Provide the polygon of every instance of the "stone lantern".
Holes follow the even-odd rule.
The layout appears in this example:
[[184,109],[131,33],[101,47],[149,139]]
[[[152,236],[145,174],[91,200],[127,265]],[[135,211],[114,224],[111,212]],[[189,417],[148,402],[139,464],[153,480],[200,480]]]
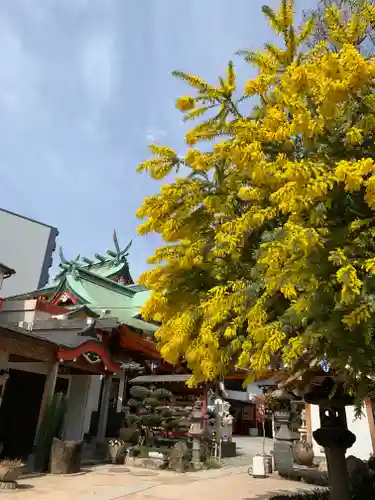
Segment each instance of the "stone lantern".
[[356,439],[354,434],[348,430],[346,417],[345,406],[353,405],[354,399],[345,392],[341,383],[335,389],[335,383],[331,377],[325,377],[323,383],[312,388],[311,391],[306,393],[304,399],[309,404],[314,404],[319,406],[320,423],[321,427],[313,432],[314,439],[320,446],[324,447],[327,460],[327,465],[331,495],[331,500],[350,500],[350,488],[345,456],[346,450],[352,446]]
[[293,468],[294,453],[293,448],[294,442],[298,439],[298,435],[291,430],[291,403],[293,396],[283,389],[280,389],[273,392],[272,396],[278,403],[278,407],[274,412],[275,422],[280,426],[275,436],[274,453],[275,467],[281,476],[288,476],[292,474]]
[[202,465],[200,457],[201,453],[201,440],[204,434],[203,416],[202,407],[200,402],[195,402],[190,419],[191,423],[189,431],[189,434],[192,438],[192,465],[195,470],[198,470],[202,468]]

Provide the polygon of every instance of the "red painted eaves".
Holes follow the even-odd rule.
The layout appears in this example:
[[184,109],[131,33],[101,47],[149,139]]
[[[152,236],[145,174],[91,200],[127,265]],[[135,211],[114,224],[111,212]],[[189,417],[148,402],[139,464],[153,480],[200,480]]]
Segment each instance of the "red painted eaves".
[[36,307],[37,310],[48,313],[55,316],[60,315],[66,314],[66,313],[70,312],[70,309],[52,304],[43,299],[38,298],[37,300]]
[[103,373],[109,372],[116,373],[120,372],[121,367],[119,363],[114,363],[110,358],[108,353],[104,346],[95,341],[91,342],[87,342],[75,348],[61,347],[57,350],[56,355],[57,360],[72,361],[82,355],[90,353],[94,353],[100,357],[104,366],[106,369]]

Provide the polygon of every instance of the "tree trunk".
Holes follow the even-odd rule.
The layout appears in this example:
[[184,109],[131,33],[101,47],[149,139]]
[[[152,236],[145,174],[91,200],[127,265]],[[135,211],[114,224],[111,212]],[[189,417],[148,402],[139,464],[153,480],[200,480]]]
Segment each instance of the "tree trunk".
[[83,445],[83,441],[62,441],[56,438],[54,438],[51,451],[50,472],[53,474],[67,474],[78,473],[80,470]]

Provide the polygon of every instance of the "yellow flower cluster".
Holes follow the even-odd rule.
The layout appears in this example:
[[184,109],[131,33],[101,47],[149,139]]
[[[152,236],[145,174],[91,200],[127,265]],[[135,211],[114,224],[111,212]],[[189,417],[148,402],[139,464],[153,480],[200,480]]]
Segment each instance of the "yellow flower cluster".
[[181,97],[176,100],[176,106],[180,111],[184,112],[192,110],[195,106],[195,100],[190,96],[183,96],[185,97]]
[[177,99],[177,107],[191,119],[210,114],[187,133],[186,142],[190,147],[184,159],[168,148],[153,149],[155,157],[139,167],[158,180],[177,167],[183,167],[175,181],[162,187],[158,195],[146,198],[137,215],[146,221],[139,227],[139,233],[157,232],[167,242],[150,261],[155,267],[140,279],[153,293],[143,312],[146,318],[158,318],[162,323],[157,335],[162,357],[173,363],[185,361],[193,372],[191,383],[218,378],[237,367],[246,368],[258,375],[268,368],[276,352],[290,365],[308,349],[321,356],[329,356],[332,364],[344,373],[350,351],[353,371],[358,370],[353,345],[358,345],[358,353],[371,352],[367,322],[375,318],[372,304],[375,244],[375,57],[363,57],[358,48],[358,41],[375,21],[375,7],[366,3],[358,14],[347,20],[335,6],[325,12],[330,39],[336,50],[323,41],[306,53],[302,46],[315,26],[310,19],[298,32],[293,25],[293,0],[283,0],[278,12],[263,8],[275,31],[284,39],[284,48],[267,45],[263,51],[245,53],[245,59],[255,65],[259,73],[245,84],[244,96],[258,96],[259,104],[250,117],[241,113],[240,104],[235,98],[236,81],[232,62],[216,88],[196,76],[178,73],[197,93],[194,97],[187,96]]

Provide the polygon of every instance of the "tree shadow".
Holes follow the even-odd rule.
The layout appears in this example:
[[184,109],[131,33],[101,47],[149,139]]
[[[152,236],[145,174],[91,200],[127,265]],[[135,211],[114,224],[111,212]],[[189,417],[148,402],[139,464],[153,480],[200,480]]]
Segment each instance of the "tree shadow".
[[81,469],[79,472],[62,474],[50,474],[51,476],[55,476],[71,477],[82,476],[90,473],[93,472],[93,469]]
[[[18,484],[17,489],[16,487],[15,491],[20,490],[27,490],[35,488],[35,486],[30,484]],[[12,491],[11,489],[10,491]]]
[[318,488],[314,489],[300,489],[292,491],[290,489],[284,490],[285,489],[274,490],[262,493],[256,496],[249,497],[245,497],[241,500],[268,500],[280,497],[280,500],[285,500],[291,496],[296,495],[305,495],[314,491],[320,490],[321,491],[328,491],[327,488]]
[[85,475],[91,472],[93,472],[93,469],[89,468],[82,468],[79,472],[66,474],[52,474],[49,472],[28,472],[23,474],[19,477],[19,481],[20,480],[34,479],[44,477],[48,475],[53,476],[58,476],[71,477]]
[[23,480],[26,479],[32,479],[45,476],[48,474],[45,472],[28,472],[24,473],[18,478]]

